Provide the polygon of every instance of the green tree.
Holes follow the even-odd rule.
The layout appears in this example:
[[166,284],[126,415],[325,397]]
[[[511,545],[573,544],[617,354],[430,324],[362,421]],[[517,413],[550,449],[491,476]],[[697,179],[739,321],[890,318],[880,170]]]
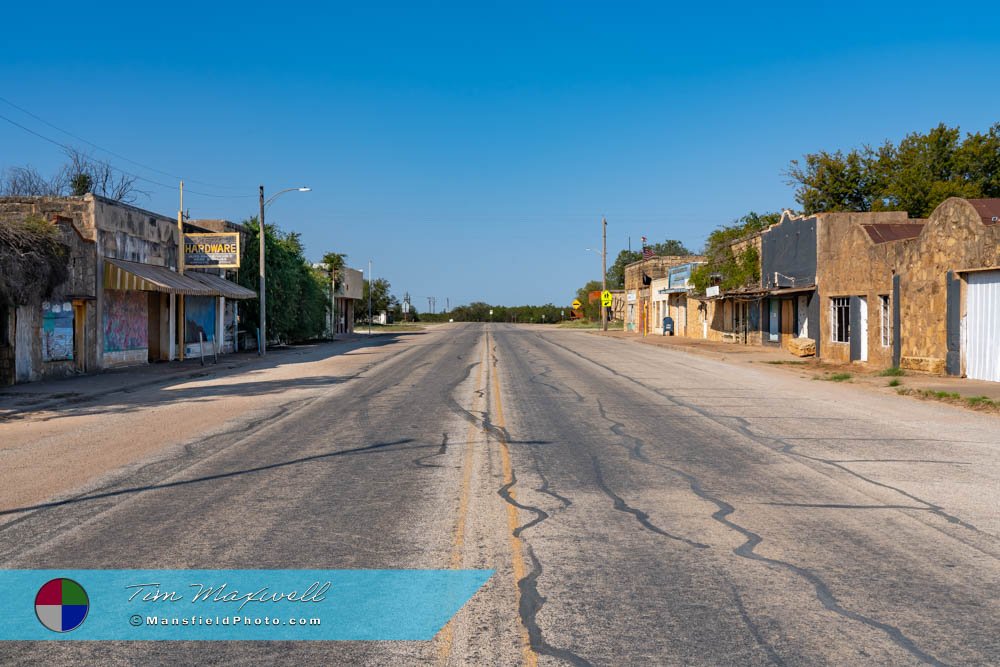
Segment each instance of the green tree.
[[927,217],[938,204],[952,196],[987,198],[1000,196],[1000,122],[984,133],[967,134],[963,140],[959,129],[940,124],[925,133],[910,133],[896,145],[889,140],[877,149],[866,146],[845,153],[821,151],[791,162],[787,174],[789,183],[796,186],[796,199],[805,212],[904,210],[912,217]]
[[627,249],[623,249],[619,253],[614,262],[607,272],[607,281],[608,289],[623,289],[625,282],[625,268],[627,265],[642,259],[642,255],[640,251],[631,251]]
[[689,256],[694,254],[688,249],[678,240],[669,239],[661,243],[653,244],[651,247],[654,255],[661,256]]
[[780,221],[781,214],[772,212],[763,214],[751,212],[727,226],[722,226],[710,233],[703,253],[706,258],[706,263],[697,267],[692,271],[690,282],[700,292],[704,292],[706,288],[714,283],[718,283],[723,290],[733,289],[753,285],[759,281],[760,273],[760,258],[755,246],[749,245],[737,254],[733,252],[732,245],[737,241],[760,231]]
[[371,284],[364,278],[362,301],[355,309],[355,321],[368,321],[368,306],[369,292],[371,292],[371,311],[374,319],[381,311],[392,311],[396,300],[390,293],[390,282],[383,278],[375,279]]
[[[284,233],[272,225],[265,225],[267,311],[267,337],[269,341],[291,342],[319,338],[325,329],[328,294],[326,287],[327,278],[322,271],[315,270],[306,260],[300,236],[296,233]],[[258,290],[259,225],[256,217],[243,222],[247,234],[238,281],[250,289]],[[255,301],[250,301],[241,311],[245,328],[252,331],[259,326],[259,309]]]
[[594,280],[587,283],[584,286],[577,290],[576,299],[580,301],[582,305],[582,310],[585,317],[590,320],[595,320],[600,319],[600,301],[596,300],[591,303],[589,299],[589,293],[596,291],[601,291],[602,287],[601,281]]

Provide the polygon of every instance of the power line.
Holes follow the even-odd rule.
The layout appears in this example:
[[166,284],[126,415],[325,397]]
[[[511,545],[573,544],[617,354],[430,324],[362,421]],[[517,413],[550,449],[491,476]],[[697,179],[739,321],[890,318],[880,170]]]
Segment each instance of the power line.
[[[180,187],[159,182],[128,171],[115,166],[108,162],[99,159],[95,159],[96,162],[122,174],[133,177],[138,180],[171,190],[177,191]],[[30,134],[61,148],[65,151],[73,151],[72,147],[46,136],[11,119],[4,115],[0,114],[1,119]],[[188,193],[209,197],[226,199],[241,198],[253,198],[258,195],[223,195],[201,192],[187,189]]]
[[57,126],[41,117],[1,96],[0,101],[1,101],[29,116],[50,127],[90,146],[139,167],[179,180],[185,180],[191,183],[195,183],[211,187],[225,189],[243,189],[232,186],[225,186],[191,179],[187,179],[158,169],[133,160],[125,156],[98,145],[90,141]]

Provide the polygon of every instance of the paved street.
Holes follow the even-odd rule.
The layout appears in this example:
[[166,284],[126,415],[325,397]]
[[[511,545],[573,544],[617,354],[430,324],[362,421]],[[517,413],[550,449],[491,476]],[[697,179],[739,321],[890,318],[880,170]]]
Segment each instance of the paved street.
[[664,665],[984,665],[1000,663],[1000,418],[797,376],[777,368],[753,368],[580,332],[535,326],[456,324],[350,343],[333,356],[323,346],[265,367],[153,386],[0,422],[0,460],[6,483],[0,494],[0,568],[491,568],[497,573],[432,642],[7,642],[0,644],[1,664],[239,664]]

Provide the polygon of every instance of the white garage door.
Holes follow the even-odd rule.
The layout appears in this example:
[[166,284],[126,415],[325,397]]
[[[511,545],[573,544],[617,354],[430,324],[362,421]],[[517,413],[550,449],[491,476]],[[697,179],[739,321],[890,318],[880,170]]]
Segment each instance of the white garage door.
[[988,271],[968,274],[966,337],[966,373],[969,378],[1000,382],[1000,271]]

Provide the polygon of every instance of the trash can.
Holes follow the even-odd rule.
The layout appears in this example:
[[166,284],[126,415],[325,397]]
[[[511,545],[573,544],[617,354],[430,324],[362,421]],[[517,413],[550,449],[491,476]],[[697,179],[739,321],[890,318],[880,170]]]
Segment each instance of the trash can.
[[662,335],[674,335],[674,323],[672,318],[668,316],[663,318],[662,323]]

